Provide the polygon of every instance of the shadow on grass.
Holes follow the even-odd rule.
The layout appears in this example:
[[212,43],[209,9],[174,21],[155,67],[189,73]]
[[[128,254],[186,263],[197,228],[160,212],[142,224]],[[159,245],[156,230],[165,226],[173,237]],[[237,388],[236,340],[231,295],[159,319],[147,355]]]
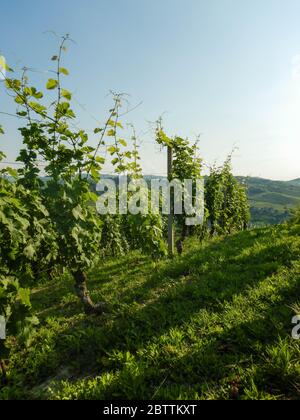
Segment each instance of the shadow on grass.
[[[226,304],[231,304],[234,297],[255,287],[282,268],[291,266],[293,260],[299,258],[299,249],[289,253],[282,251],[283,244],[270,245],[270,238],[262,231],[234,235],[224,240],[211,243],[196,250],[189,251],[183,258],[179,258],[168,264],[162,264],[149,274],[151,259],[133,256],[121,279],[131,282],[131,275],[137,275],[140,271],[145,279],[141,280],[139,286],[130,291],[130,297],[135,296],[137,301],[131,305],[116,301],[112,306],[112,312],[101,318],[88,317],[81,315],[77,318],[80,307],[76,299],[71,298],[70,279],[62,285],[55,285],[55,289],[42,290],[43,298],[36,296],[36,306],[39,310],[49,300],[53,306],[43,311],[43,316],[59,316],[75,316],[71,325],[55,336],[49,356],[55,362],[47,364],[47,357],[36,364],[37,373],[34,384],[43,381],[61,367],[69,365],[73,373],[68,378],[95,376],[115,371],[107,360],[113,351],[127,351],[135,356],[137,352],[158,341],[160,337],[172,329],[187,325],[195,314],[204,311],[213,317],[222,317]],[[291,293],[288,285],[279,292],[280,300],[263,313],[260,319],[230,327],[215,335],[205,336],[200,349],[192,349],[188,354],[170,361],[162,360],[161,364],[153,359],[153,365],[141,361],[141,373],[131,377],[126,376],[126,367],[123,381],[121,368],[118,378],[118,383],[114,382],[104,391],[103,398],[109,398],[113,396],[129,398],[151,398],[164,379],[163,389],[179,383],[186,384],[188,388],[193,384],[201,384],[212,379],[218,380],[226,374],[223,367],[227,364],[241,364],[241,355],[251,356],[248,346],[257,343],[272,342],[278,334],[265,335],[266,330],[271,326],[273,318],[285,323],[289,321],[285,309],[282,316],[277,313],[279,307]],[[102,291],[109,272],[119,274],[127,259],[92,271],[91,276],[91,285]],[[258,237],[264,240],[268,248],[253,246]],[[28,388],[34,385],[25,372]],[[132,387],[132,396],[127,391],[128,379]],[[94,297],[99,295],[99,290],[94,290]],[[112,287],[119,288],[119,283],[115,282]],[[158,391],[156,396],[163,396],[162,391]],[[70,303],[67,298],[70,293]],[[128,302],[128,295],[124,301]]]
[[[300,399],[299,391],[296,386],[299,381],[299,369],[293,369],[292,365],[288,366],[289,355],[282,353],[280,359],[268,358],[265,352],[266,346],[278,345],[278,342],[291,341],[291,311],[287,306],[294,303],[296,298],[300,295],[300,274],[291,285],[287,285],[278,290],[278,298],[275,305],[270,304],[255,320],[238,322],[233,326],[228,326],[221,332],[207,334],[200,347],[196,345],[191,347],[190,351],[182,357],[173,358],[171,354],[163,355],[163,350],[157,360],[145,360],[141,357],[136,357],[136,365],[132,368],[124,363],[115,380],[108,386],[99,392],[96,387],[87,398],[91,398],[160,399],[177,399],[179,395],[191,398],[211,389],[218,393],[218,398],[234,399],[243,397],[244,387],[250,387],[254,383],[261,395],[268,394],[277,398],[281,395],[288,399]],[[246,369],[252,369],[250,377],[246,375],[242,378]],[[86,398],[83,393],[82,398]]]

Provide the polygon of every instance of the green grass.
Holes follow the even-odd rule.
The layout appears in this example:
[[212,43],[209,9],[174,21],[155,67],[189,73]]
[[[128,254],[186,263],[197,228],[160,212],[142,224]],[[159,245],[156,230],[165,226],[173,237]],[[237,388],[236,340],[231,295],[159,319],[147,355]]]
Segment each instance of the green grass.
[[254,230],[200,244],[194,239],[190,241],[184,255],[171,261],[165,260],[156,262],[136,252],[115,260],[107,260],[90,271],[89,278],[93,299],[108,302],[108,311],[103,317],[86,316],[73,293],[71,280],[67,274],[57,282],[49,282],[33,291],[33,304],[42,322],[29,349],[16,348],[9,369],[9,385],[0,391],[0,399],[22,398],[79,399],[300,399],[300,342],[291,338],[293,308],[300,308],[300,226],[283,226]]

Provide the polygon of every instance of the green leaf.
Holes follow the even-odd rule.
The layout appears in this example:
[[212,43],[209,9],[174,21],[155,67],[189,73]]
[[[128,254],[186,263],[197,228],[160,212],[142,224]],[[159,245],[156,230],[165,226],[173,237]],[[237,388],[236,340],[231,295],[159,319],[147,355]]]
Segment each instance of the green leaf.
[[12,89],[16,91],[20,91],[21,85],[21,81],[17,79],[6,79],[5,81],[5,85],[8,89]]
[[95,128],[94,131],[95,135],[96,134],[100,132],[103,132],[103,129],[101,128]]
[[18,296],[22,304],[28,307],[31,307],[30,298],[30,290],[28,289],[23,288],[19,288],[18,292]]
[[167,136],[161,128],[157,133],[157,142],[160,144],[166,145],[170,147],[173,147],[172,140],[168,137]]
[[75,118],[75,115],[72,109],[70,109],[70,103],[68,102],[60,102],[56,107],[56,117],[60,118],[64,116],[71,118]]
[[29,106],[37,113],[42,115],[46,114],[44,112],[47,108],[36,102],[29,102]]
[[125,147],[127,146],[127,142],[123,139],[119,139],[118,142]]
[[33,258],[35,254],[35,250],[32,244],[30,244],[26,246],[24,250],[24,255],[29,259],[33,259]]
[[25,86],[23,91],[26,96],[31,96],[33,95],[33,91],[30,87],[26,86]]
[[117,148],[116,147],[112,145],[113,146],[109,146],[107,150],[108,150],[108,152],[112,155],[117,152]]
[[18,104],[24,104],[25,102],[23,98],[24,97],[18,96],[15,97],[15,102]]
[[80,205],[76,206],[76,207],[72,209],[72,213],[75,219],[77,220],[79,219],[84,220],[84,217],[82,213],[82,209]]
[[105,162],[105,158],[101,157],[102,156],[97,156],[95,159],[97,163],[102,164],[106,163]]
[[9,71],[13,71],[7,64],[5,58],[2,56],[0,56],[0,72],[2,72],[4,70]]
[[38,318],[36,317],[38,316],[30,316],[32,317],[28,317],[27,316],[26,321],[32,325],[36,326],[40,324],[38,323],[40,323]]
[[33,97],[37,99],[39,99],[43,98],[43,93],[41,92],[33,92]]
[[72,111],[74,110],[69,109],[67,112],[67,116],[70,118],[75,118],[76,117],[74,112]]
[[58,85],[58,81],[54,79],[49,79],[47,83],[46,87],[48,90],[52,90],[56,88]]
[[116,133],[116,131],[112,129],[111,129],[107,132],[107,136],[112,137],[114,137]]
[[6,170],[9,175],[14,178],[17,178],[18,174],[17,170],[8,167]]
[[65,68],[64,67],[60,67],[59,69],[59,73],[66,75],[69,75],[69,71]]
[[92,168],[91,171],[91,175],[94,181],[97,182],[100,180],[100,176],[99,172],[96,168]]
[[61,89],[61,95],[68,100],[71,100],[72,96],[70,92],[69,91],[65,89]]
[[92,192],[88,192],[87,194],[86,192],[86,197],[87,199],[92,201],[97,202],[98,198],[99,198],[97,194]]
[[112,119],[108,120],[107,125],[108,125],[115,128],[116,127],[122,128],[123,130],[123,127],[121,123],[117,121],[111,120]]

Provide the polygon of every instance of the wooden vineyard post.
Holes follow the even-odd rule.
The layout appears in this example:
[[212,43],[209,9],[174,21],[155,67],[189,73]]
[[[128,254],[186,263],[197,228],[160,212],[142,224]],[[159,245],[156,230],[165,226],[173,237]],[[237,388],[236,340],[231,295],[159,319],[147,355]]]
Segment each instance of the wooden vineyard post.
[[[174,194],[173,194],[170,189],[170,212],[168,216],[168,249],[169,257],[173,259],[174,253],[174,229],[173,225],[174,201],[174,197],[173,199]],[[168,145],[168,180],[170,181],[172,180],[173,152],[172,148]]]

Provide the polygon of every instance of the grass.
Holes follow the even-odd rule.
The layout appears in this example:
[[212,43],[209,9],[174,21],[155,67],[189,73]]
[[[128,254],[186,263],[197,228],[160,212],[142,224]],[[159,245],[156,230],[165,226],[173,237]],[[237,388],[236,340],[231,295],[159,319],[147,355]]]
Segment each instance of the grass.
[[282,226],[249,231],[201,244],[194,239],[189,242],[184,255],[171,261],[166,260],[155,262],[135,251],[121,258],[98,264],[88,273],[93,300],[104,300],[108,305],[107,313],[101,317],[86,316],[73,293],[71,279],[66,274],[57,282],[50,282],[35,289],[32,300],[41,322],[40,326],[29,349],[16,348],[9,369],[9,384],[0,391],[0,399],[256,399],[300,399],[300,342],[291,338],[293,309],[299,307],[300,295],[300,225]]

